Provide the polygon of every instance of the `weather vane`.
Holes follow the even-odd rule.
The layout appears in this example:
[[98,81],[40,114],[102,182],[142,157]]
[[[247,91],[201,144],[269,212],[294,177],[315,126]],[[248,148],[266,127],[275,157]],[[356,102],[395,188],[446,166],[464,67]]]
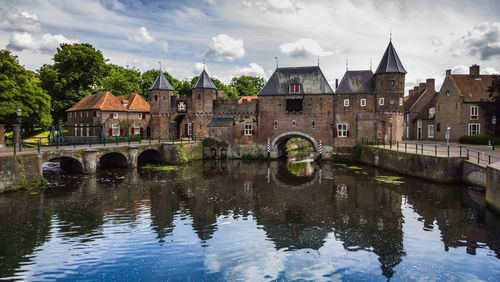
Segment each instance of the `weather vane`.
[[278,58],[276,55],[275,59],[276,63],[276,68],[278,68]]

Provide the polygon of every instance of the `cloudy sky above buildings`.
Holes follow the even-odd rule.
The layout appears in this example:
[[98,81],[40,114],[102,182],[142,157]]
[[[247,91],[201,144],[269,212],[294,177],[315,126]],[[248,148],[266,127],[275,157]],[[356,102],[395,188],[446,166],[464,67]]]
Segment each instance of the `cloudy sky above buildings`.
[[393,43],[407,71],[407,88],[432,76],[440,86],[446,69],[453,69],[455,73],[466,73],[471,64],[480,64],[482,73],[498,73],[500,69],[500,0],[423,0],[419,1],[387,0],[191,0],[168,1],[106,0],[43,0],[0,0],[0,49],[10,49],[28,69],[37,70],[45,63],[52,63],[51,59],[60,43],[89,43],[101,51],[111,63],[137,68],[142,71],[159,67],[159,61],[174,76],[184,80],[200,73],[205,57],[209,74],[227,83],[233,76],[254,75],[268,78],[276,66],[276,56],[280,66],[303,66],[319,64],[332,87],[336,78],[341,79],[346,69],[346,59],[350,70],[369,69],[371,60],[375,70],[387,46],[391,32]]

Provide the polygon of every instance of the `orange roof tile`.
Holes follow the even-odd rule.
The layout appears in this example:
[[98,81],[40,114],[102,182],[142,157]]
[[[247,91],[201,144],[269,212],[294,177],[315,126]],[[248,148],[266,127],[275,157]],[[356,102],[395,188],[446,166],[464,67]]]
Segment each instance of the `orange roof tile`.
[[114,111],[127,111],[127,110],[118,99],[109,92],[100,91],[96,94],[91,95],[85,97],[77,103],[72,107],[65,111],[74,111],[91,110]]
[[144,111],[149,112],[150,110],[150,105],[143,97],[138,94],[134,93],[129,94],[131,95],[127,95],[117,96],[116,98],[123,103],[127,103],[127,104],[126,108],[130,111]]
[[258,96],[241,96],[239,100],[238,99],[238,104],[242,104],[243,100],[245,100],[249,102],[252,100],[254,100],[258,99]]
[[466,74],[467,75],[459,74],[452,74],[451,76],[455,82],[458,88],[463,96],[464,101],[468,102],[485,101],[491,101],[491,98],[489,96],[488,88],[491,84],[493,79],[493,75],[481,75],[477,78],[473,76]]

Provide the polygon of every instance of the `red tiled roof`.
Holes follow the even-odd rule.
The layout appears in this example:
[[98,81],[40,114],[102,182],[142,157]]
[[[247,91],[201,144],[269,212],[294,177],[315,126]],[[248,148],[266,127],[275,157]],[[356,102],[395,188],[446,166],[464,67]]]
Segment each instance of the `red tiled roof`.
[[106,92],[101,91],[96,94],[91,95],[85,97],[77,103],[72,107],[65,111],[74,111],[91,110],[114,111],[127,111],[127,110],[118,99],[114,96],[108,91]]
[[117,96],[116,98],[121,102],[123,103],[123,102],[127,103],[127,104],[126,108],[130,111],[144,111],[149,112],[150,110],[150,105],[143,97],[138,94],[134,93],[128,95]]
[[486,101],[490,101],[491,99],[489,96],[488,88],[491,84],[493,79],[493,75],[481,75],[477,78],[473,76],[466,74],[467,75],[459,74],[452,74],[451,76],[463,96],[464,101],[469,102]]

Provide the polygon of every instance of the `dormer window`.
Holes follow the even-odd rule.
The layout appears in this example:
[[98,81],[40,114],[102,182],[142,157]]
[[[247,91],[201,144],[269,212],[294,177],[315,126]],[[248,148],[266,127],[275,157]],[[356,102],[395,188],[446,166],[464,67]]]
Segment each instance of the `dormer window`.
[[300,84],[290,84],[289,87],[289,93],[300,93]]

